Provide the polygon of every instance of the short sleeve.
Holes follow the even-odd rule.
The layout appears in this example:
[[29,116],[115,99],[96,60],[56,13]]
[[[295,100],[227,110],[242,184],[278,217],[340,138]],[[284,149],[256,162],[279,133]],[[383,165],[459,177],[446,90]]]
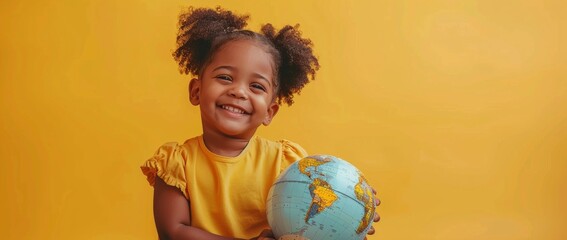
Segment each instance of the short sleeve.
[[163,180],[167,184],[181,190],[187,199],[188,195],[186,190],[186,186],[185,160],[181,152],[181,147],[176,143],[166,143],[157,149],[153,156],[149,159],[145,161],[141,168],[143,174],[147,176],[147,180],[152,187],[155,183],[155,177],[157,176]]
[[303,158],[307,157],[307,153],[299,144],[286,140],[282,140],[278,141],[282,144],[282,157],[283,157],[281,166],[280,171],[280,173],[286,169],[293,163]]

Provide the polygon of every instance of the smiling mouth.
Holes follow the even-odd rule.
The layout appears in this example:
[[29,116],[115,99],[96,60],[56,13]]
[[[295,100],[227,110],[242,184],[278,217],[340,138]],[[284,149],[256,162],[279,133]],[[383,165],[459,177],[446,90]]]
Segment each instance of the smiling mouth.
[[240,114],[249,114],[243,110],[239,108],[227,105],[220,105],[220,109],[221,108],[230,112]]

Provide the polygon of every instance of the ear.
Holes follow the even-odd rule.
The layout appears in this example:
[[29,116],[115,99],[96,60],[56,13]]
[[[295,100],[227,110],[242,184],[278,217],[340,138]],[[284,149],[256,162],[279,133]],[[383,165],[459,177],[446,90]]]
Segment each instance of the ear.
[[189,95],[189,99],[191,103],[192,104],[196,106],[200,104],[199,96],[200,94],[200,89],[201,83],[199,79],[195,78],[192,78],[190,82],[188,87]]
[[276,103],[278,102],[273,101],[268,108],[268,111],[266,116],[263,122],[262,121],[263,125],[268,126],[271,122],[273,118],[277,113],[279,109],[279,104]]

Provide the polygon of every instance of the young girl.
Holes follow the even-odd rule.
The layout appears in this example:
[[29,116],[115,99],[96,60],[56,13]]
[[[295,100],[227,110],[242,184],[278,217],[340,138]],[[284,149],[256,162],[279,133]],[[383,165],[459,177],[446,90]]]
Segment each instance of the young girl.
[[258,239],[273,237],[267,222],[265,202],[270,188],[280,172],[295,161],[307,156],[305,150],[295,143],[286,140],[270,141],[254,135],[260,125],[269,125],[278,111],[280,103],[292,104],[294,94],[299,92],[314,76],[319,67],[317,58],[313,55],[310,40],[302,38],[296,27],[286,26],[276,32],[271,24],[264,25],[259,33],[243,29],[249,16],[239,16],[222,9],[190,9],[179,17],[178,49],[173,54],[183,73],[195,76],[190,82],[188,89],[191,103],[200,107],[203,134],[187,140],[182,144],[168,143],[160,147],[152,158],[146,161],[141,169],[154,189],[154,219],[160,239],[231,239],[235,238]]

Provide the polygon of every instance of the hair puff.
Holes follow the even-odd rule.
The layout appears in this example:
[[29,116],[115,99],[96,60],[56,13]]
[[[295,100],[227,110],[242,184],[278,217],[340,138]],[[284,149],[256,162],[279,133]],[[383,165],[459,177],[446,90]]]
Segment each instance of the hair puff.
[[267,24],[262,27],[261,32],[274,43],[275,47],[280,52],[281,62],[278,71],[279,87],[278,96],[280,103],[283,101],[289,105],[293,104],[293,94],[299,94],[302,88],[310,81],[309,77],[314,80],[316,72],[320,66],[317,59],[313,53],[311,40],[302,38],[299,29],[299,25],[292,26],[288,25],[276,32],[275,28],[271,24]]
[[178,62],[180,72],[186,74],[190,73],[194,75],[198,75],[200,70],[206,62],[209,55],[212,42],[217,36],[221,34],[243,29],[247,25],[246,21],[250,18],[248,15],[239,16],[234,14],[230,11],[225,10],[219,7],[215,9],[199,8],[195,9],[191,6],[188,11],[180,15],[178,24],[179,30],[177,37],[177,48],[173,54],[174,59]]

